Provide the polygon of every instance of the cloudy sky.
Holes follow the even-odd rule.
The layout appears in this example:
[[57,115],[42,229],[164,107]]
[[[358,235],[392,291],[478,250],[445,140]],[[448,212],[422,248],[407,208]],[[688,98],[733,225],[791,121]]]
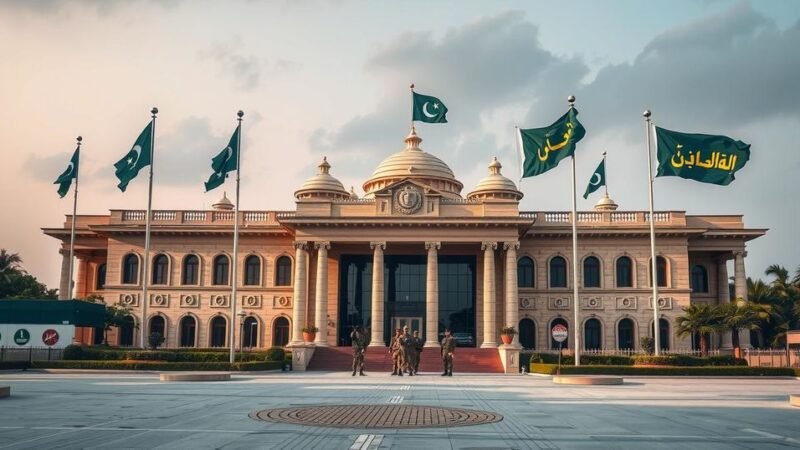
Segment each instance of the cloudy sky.
[[[797,230],[800,219],[800,1],[741,2],[702,0],[670,1],[555,1],[404,1],[291,1],[257,2],[77,0],[0,0],[0,105],[0,140],[4,174],[0,179],[5,211],[0,217],[0,247],[22,254],[27,270],[55,288],[60,266],[57,241],[41,234],[40,227],[58,226],[71,210],[70,198],[58,199],[53,181],[66,166],[78,134],[84,137],[79,214],[103,214],[111,208],[146,208],[146,176],[135,179],[123,195],[115,186],[112,164],[126,153],[146,123],[152,106],[160,108],[156,137],[154,208],[207,209],[223,192],[202,193],[211,157],[225,145],[235,125],[235,111],[245,110],[242,205],[243,209],[293,209],[292,193],[326,154],[335,176],[358,191],[379,161],[401,148],[410,120],[409,82],[415,82],[418,92],[438,96],[447,104],[449,125],[418,125],[424,148],[449,163],[468,192],[486,172],[486,165],[495,154],[504,165],[504,173],[516,179],[519,169],[512,128],[545,126],[566,111],[566,96],[574,93],[587,134],[579,146],[577,161],[579,191],[606,150],[610,194],[625,210],[647,209],[646,158],[642,109],[652,108],[657,125],[682,131],[725,134],[752,144],[752,159],[730,187],[720,187],[670,177],[656,180],[656,208],[699,214],[744,214],[746,226],[771,228],[767,236],[748,245],[747,273],[758,277],[769,263],[795,268],[800,264]],[[570,204],[569,168],[565,166],[522,182],[525,210],[567,210]],[[597,196],[579,200],[579,209],[591,209]]]

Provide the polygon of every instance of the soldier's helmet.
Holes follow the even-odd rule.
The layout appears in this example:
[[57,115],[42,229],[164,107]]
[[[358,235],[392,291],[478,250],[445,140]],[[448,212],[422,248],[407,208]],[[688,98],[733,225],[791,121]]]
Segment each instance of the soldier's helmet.
[[409,328],[407,325],[403,327],[403,331],[407,332],[409,329]]

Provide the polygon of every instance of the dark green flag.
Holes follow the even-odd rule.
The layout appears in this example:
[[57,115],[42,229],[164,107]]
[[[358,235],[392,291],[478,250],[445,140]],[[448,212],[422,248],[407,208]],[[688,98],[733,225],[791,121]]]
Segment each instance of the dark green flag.
[[586,131],[577,119],[578,111],[572,108],[549,127],[519,130],[522,150],[524,155],[523,172],[522,178],[539,175],[557,166],[561,160],[574,154],[576,143],[584,137]]
[[229,142],[228,146],[212,159],[211,165],[213,172],[205,184],[206,192],[222,185],[227,177],[227,173],[238,169],[239,137],[240,126],[237,126]]
[[412,92],[413,98],[413,108],[412,121],[419,121],[429,123],[447,123],[446,114],[448,111],[447,107],[437,98]]
[[130,151],[124,157],[114,164],[116,170],[115,174],[120,181],[118,185],[119,189],[123,192],[126,190],[128,183],[136,177],[141,169],[151,164],[152,142],[152,120],[140,134]]
[[605,164],[605,158],[604,158],[593,173],[590,179],[583,197],[585,200],[588,196],[588,195],[594,192],[602,186],[606,185]]
[[746,164],[750,156],[750,145],[738,140],[734,140],[726,136],[682,133],[656,127],[657,150],[656,151],[659,164],[656,176],[677,176],[702,182],[720,185],[728,185],[735,179],[734,174]]
[[54,183],[59,185],[58,194],[62,198],[67,194],[72,184],[72,180],[77,178],[79,167],[79,153],[80,147],[78,147],[74,153],[67,168],[57,179]]

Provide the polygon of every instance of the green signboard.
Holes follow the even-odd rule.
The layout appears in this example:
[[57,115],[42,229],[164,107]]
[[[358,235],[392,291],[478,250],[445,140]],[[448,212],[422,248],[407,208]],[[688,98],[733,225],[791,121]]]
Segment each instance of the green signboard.
[[28,343],[30,339],[30,334],[28,330],[21,328],[16,331],[13,338],[15,343],[18,345],[24,345]]

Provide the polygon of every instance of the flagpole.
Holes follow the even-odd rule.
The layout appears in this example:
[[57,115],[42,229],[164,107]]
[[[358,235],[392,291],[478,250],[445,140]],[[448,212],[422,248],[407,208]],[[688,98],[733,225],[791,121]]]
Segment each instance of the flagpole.
[[66,299],[69,300],[73,299],[74,286],[73,279],[74,257],[75,238],[76,228],[76,217],[77,205],[78,189],[80,160],[80,154],[79,152],[82,140],[81,136],[77,136],[78,158],[78,163],[75,175],[75,184],[73,206],[73,211],[71,223],[70,245],[69,256],[69,277],[68,275],[69,283],[68,294]]
[[[578,264],[577,233],[577,229],[576,170],[575,156],[573,151],[572,160],[572,235],[573,257],[573,299],[574,321],[574,352],[575,366],[580,366],[580,340],[579,307],[580,300],[579,295]],[[568,98],[569,108],[574,109],[575,96],[571,95]]]
[[414,129],[414,106],[415,108],[414,99],[414,88],[415,86],[413,82],[409,85],[410,90],[412,94],[412,113],[411,124],[411,128]]
[[521,133],[519,127],[515,124],[515,141],[517,148],[518,159],[519,165],[519,173],[520,171],[519,183],[521,183],[523,179],[524,171],[524,155],[521,142]]
[[606,153],[604,150],[603,154],[604,178],[604,182],[605,196],[608,197],[608,177],[607,175],[608,171],[606,161]]
[[140,345],[142,349],[146,348],[147,314],[147,307],[149,302],[147,285],[149,276],[149,257],[151,234],[152,204],[153,177],[154,155],[154,141],[157,110],[154,106],[151,110],[151,133],[150,154],[149,175],[148,198],[145,235],[145,244],[142,277],[142,319],[140,325]]
[[235,361],[235,351],[237,320],[236,314],[237,284],[238,270],[237,272],[238,259],[239,221],[240,178],[241,166],[241,123],[244,112],[240,110],[237,113],[238,126],[237,141],[236,186],[236,192],[234,220],[233,259],[232,271],[231,308],[230,347],[230,362],[232,365]]
[[649,209],[650,234],[651,254],[651,272],[654,322],[653,323],[654,345],[654,354],[659,357],[661,351],[658,300],[658,280],[657,276],[658,272],[655,245],[655,229],[653,180],[652,157],[651,140],[652,142],[651,131],[652,123],[650,110],[644,110],[643,117],[645,118],[647,146],[648,166]]

